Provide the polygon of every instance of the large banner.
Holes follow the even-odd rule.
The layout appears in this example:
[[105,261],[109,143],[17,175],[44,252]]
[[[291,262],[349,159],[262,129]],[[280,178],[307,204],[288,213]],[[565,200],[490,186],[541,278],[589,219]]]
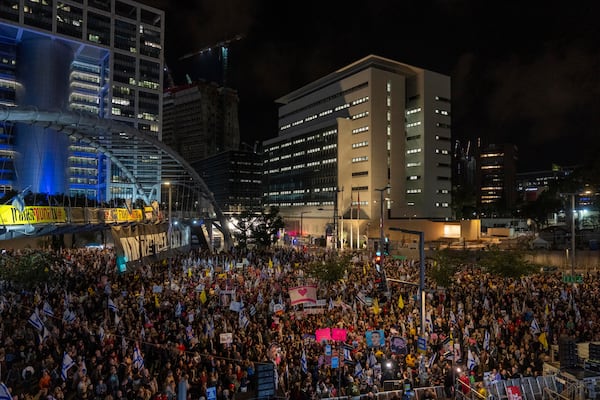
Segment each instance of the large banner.
[[129,210],[126,208],[112,208],[108,209],[99,209],[99,221],[110,223],[115,222],[141,222],[144,218],[144,214],[142,210],[138,209],[133,209]]
[[170,249],[175,249],[189,245],[190,229],[179,224],[178,229],[173,229],[171,235],[171,243],[169,244],[168,226],[167,222],[162,224],[140,224],[128,226],[115,226],[111,228],[117,257],[125,257],[126,262],[136,261],[145,257],[157,255]]
[[19,225],[45,223],[65,223],[67,220],[67,214],[64,207],[36,206],[25,206],[22,211],[20,211],[11,205],[0,205],[0,224],[5,225]]
[[317,285],[307,285],[298,287],[290,288],[288,292],[291,301],[291,305],[296,305],[305,303],[316,304],[317,302]]

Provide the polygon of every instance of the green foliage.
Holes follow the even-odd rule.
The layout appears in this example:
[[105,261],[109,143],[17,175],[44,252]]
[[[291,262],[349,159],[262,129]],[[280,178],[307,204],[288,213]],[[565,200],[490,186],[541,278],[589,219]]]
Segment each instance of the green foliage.
[[0,257],[0,279],[10,281],[18,287],[25,289],[31,289],[45,282],[52,280],[54,274],[51,268],[51,266],[60,261],[54,254],[37,250],[26,249],[20,255],[16,256],[5,254]]
[[537,271],[537,267],[533,264],[525,260],[523,252],[516,251],[502,251],[493,247],[490,251],[481,252],[481,256],[479,262],[481,268],[492,274],[498,275],[504,277],[509,277],[516,278],[533,273]]
[[350,259],[349,256],[340,257],[336,255],[332,255],[321,261],[316,261],[309,264],[304,267],[305,272],[308,277],[315,278],[323,282],[334,282],[343,278],[350,263]]
[[276,240],[279,230],[284,227],[284,223],[279,213],[279,208],[275,207],[271,207],[266,211],[262,211],[259,213],[254,213],[250,211],[245,211],[236,217],[238,221],[234,235],[239,248],[247,249],[250,243],[254,243],[257,247],[264,249],[270,247]]
[[472,254],[467,250],[461,250],[443,249],[441,250],[437,250],[433,257],[433,262],[431,267],[427,271],[428,277],[434,281],[439,286],[444,287],[448,287],[452,282],[454,274],[472,258]]

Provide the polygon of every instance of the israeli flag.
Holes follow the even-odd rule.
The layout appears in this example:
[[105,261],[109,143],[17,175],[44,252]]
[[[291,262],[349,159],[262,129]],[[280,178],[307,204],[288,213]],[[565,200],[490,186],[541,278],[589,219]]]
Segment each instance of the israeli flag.
[[67,323],[72,323],[75,321],[76,317],[75,313],[71,310],[67,309],[64,312],[63,317],[63,321]]
[[29,318],[28,321],[31,325],[39,331],[42,331],[44,326],[43,322],[38,314],[37,309],[36,309]]
[[308,371],[307,361],[306,354],[304,348],[302,353],[301,360],[301,364],[302,372],[306,374],[308,373]]
[[532,334],[538,334],[542,331],[541,330],[538,323],[536,319],[534,318],[531,323],[530,329]]
[[178,302],[175,308],[175,315],[176,317],[180,317],[182,313],[182,307],[181,302]]
[[144,366],[144,360],[139,349],[137,344],[136,344],[134,349],[133,358],[133,365],[135,369],[141,370]]
[[54,315],[53,309],[52,308],[48,301],[44,301],[43,310],[44,314],[50,317],[53,317]]
[[75,365],[75,361],[72,359],[68,353],[64,352],[62,365],[61,372],[61,377],[65,382],[67,379],[67,373],[69,369]]
[[468,357],[467,366],[469,370],[473,370],[476,366],[476,364],[475,359],[471,350],[470,348],[468,351]]
[[8,388],[4,383],[0,383],[0,400],[12,400],[13,397]]
[[486,330],[484,336],[483,347],[486,351],[489,350],[490,340],[490,334],[488,330]]
[[361,364],[359,363],[361,362],[357,362],[357,364],[355,366],[355,370],[354,375],[358,377],[362,377],[363,373],[363,369]]
[[116,313],[118,313],[118,308],[114,302],[110,297],[108,300],[108,308],[112,311]]

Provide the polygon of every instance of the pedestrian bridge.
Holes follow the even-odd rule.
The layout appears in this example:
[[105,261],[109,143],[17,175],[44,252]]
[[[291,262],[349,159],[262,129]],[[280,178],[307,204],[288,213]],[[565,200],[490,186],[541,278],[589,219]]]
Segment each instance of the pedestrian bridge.
[[[164,144],[155,136],[115,120],[101,118],[86,112],[43,110],[31,107],[0,107],[0,122],[7,132],[16,124],[23,124],[36,126],[62,133],[74,142],[80,142],[103,154],[120,170],[128,185],[134,188],[131,203],[142,200],[145,205],[150,205],[159,186],[165,182],[178,183],[190,189],[186,196],[193,199],[201,199],[209,208],[206,213],[222,233],[227,244],[231,244],[231,236],[228,229],[227,219],[218,206],[211,191],[197,172],[176,152]],[[2,216],[14,214],[14,223],[1,222],[5,231],[12,231],[13,235],[33,233],[31,228],[42,222],[32,221],[28,215],[15,214],[15,210],[6,211]],[[174,202],[184,203],[182,199],[174,198]],[[15,229],[16,225],[23,225],[23,229]],[[78,223],[71,217],[70,223]],[[38,212],[48,211],[37,208]],[[17,223],[20,218],[23,224]]]

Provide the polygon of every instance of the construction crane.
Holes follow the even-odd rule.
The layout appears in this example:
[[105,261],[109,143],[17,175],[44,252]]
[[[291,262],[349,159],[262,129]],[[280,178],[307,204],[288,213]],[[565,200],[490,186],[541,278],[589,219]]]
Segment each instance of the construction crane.
[[220,48],[221,52],[222,72],[223,86],[227,85],[228,58],[228,48],[231,43],[237,41],[241,40],[244,36],[238,34],[238,35],[226,40],[218,42],[212,45],[204,47],[196,51],[186,54],[179,58],[180,61],[185,59],[192,58],[205,52],[209,52],[216,48]]

